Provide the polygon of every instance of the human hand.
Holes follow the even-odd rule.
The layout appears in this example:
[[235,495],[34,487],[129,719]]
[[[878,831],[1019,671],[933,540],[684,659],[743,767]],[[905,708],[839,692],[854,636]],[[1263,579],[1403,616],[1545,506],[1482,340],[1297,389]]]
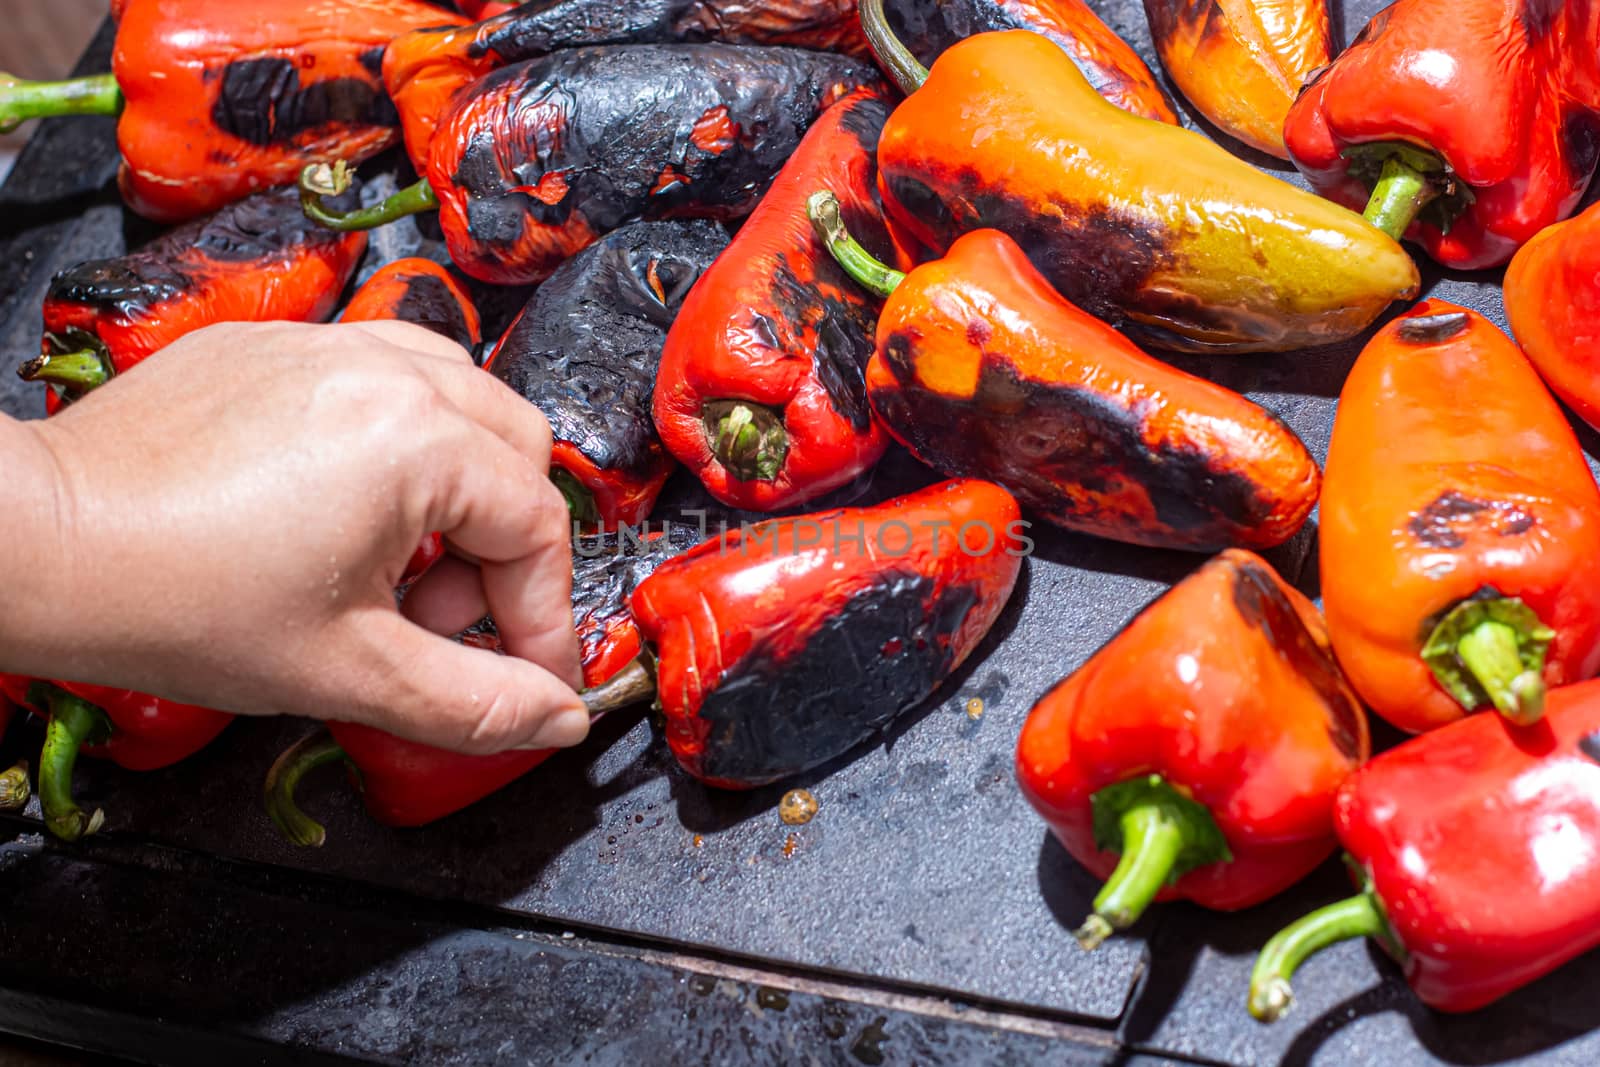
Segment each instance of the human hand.
[[[467,753],[574,745],[587,734],[588,716],[573,688],[582,681],[571,613],[567,506],[547,477],[551,434],[538,410],[475,367],[464,349],[424,329],[400,322],[344,325],[230,324],[193,333],[44,423],[17,424],[13,461],[39,468],[28,547],[15,558],[24,596],[9,597],[0,631],[7,670],[125,687],[244,714],[286,713],[366,723],[414,740]],[[419,539],[437,529],[454,550],[411,589],[401,615],[392,591]],[[508,656],[456,644],[446,637],[487,613],[493,614]]]

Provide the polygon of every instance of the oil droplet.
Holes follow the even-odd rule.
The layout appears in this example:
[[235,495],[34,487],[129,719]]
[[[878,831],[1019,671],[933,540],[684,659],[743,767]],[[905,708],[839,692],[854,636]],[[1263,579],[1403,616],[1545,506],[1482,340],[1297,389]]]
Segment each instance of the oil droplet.
[[791,825],[802,825],[808,823],[817,813],[819,805],[813,794],[803,788],[788,791],[782,798],[779,805],[779,813],[783,823]]
[[634,815],[634,822],[637,824],[642,824],[644,821],[644,815],[642,813]]
[[701,996],[707,996],[712,992],[715,986],[715,980],[707,975],[695,975],[689,979],[689,987],[692,992]]
[[968,718],[975,721],[981,719],[985,711],[984,703],[981,697],[972,697],[967,700],[965,704],[965,710]]
[[884,1028],[888,1018],[884,1016],[878,1016],[873,1022],[867,1025],[857,1037],[850,1048],[850,1054],[857,1060],[872,1067],[885,1063],[885,1054],[881,1045],[890,1038]]
[[794,834],[790,833],[787,837],[783,849],[783,853],[786,859],[791,858],[797,850],[798,846],[798,842]]
[[756,1001],[760,1007],[767,1010],[784,1011],[789,1005],[789,998],[787,992],[768,986],[759,986],[756,991]]
[[702,835],[696,834],[693,837],[693,847],[698,848],[702,848],[704,843]]

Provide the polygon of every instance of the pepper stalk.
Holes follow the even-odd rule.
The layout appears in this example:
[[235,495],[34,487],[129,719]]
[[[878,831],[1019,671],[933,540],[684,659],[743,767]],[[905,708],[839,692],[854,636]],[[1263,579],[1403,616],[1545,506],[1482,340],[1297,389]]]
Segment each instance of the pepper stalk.
[[339,160],[332,163],[313,163],[303,169],[298,182],[302,209],[306,217],[324,228],[340,232],[369,230],[407,216],[437,209],[439,205],[433,189],[427,180],[423,179],[394,193],[375,205],[341,212],[328,207],[324,199],[344,194],[352,184],[353,171],[347,161]]
[[1547,649],[1555,634],[1521,598],[1501,596],[1491,589],[1458,604],[1440,619],[1420,652],[1441,686],[1468,712],[1490,705],[1513,723],[1526,726],[1542,717],[1546,687],[1542,676]]
[[861,24],[871,50],[878,61],[890,75],[903,93],[909,95],[922,87],[929,75],[929,71],[894,34],[887,21],[882,0],[860,0],[858,7]]
[[102,710],[57,686],[42,682],[33,684],[29,692],[29,703],[48,709],[49,720],[39,766],[38,789],[45,825],[56,836],[67,841],[74,841],[98,831],[104,824],[104,812],[97,808],[87,815],[77,804],[72,794],[72,778],[77,756],[84,745],[102,744],[109,740],[113,729],[110,720]]
[[58,81],[28,81],[0,71],[0,133],[9,132],[28,119],[73,115],[120,115],[124,105],[124,97],[114,75],[107,73]]

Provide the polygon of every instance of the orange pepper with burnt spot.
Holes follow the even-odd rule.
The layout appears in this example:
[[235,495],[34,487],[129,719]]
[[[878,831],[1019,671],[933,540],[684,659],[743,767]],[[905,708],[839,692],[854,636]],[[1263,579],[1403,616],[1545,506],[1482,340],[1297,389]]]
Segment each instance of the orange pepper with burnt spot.
[[1070,304],[1050,286],[1011,239],[991,229],[960,236],[946,256],[903,275],[875,261],[849,236],[830,193],[815,196],[808,209],[820,235],[857,280],[886,297],[865,379],[866,394],[884,427],[920,459],[947,475],[990,478],[1008,487],[1027,508],[1065,528],[1136,544],[1196,550],[1277,545],[1298,531],[1316,504],[1320,472],[1303,443],[1280,420],[1240,395],[1152,359],[1110,327]]
[[1033,32],[1011,31],[979,34],[951,46],[927,72],[886,29],[880,0],[863,0],[863,24],[883,63],[909,95],[884,126],[877,156],[885,210],[915,238],[940,253],[970,229],[996,228],[1015,240],[1053,286],[1085,311],[1134,330],[1151,345],[1182,350],[1233,352],[1290,350],[1347,339],[1368,326],[1392,301],[1414,295],[1420,278],[1405,250],[1353,213],[1261,172],[1198,133],[1126,114],[1100,97],[1057,45]]
[[482,341],[481,320],[470,296],[448,269],[430,260],[418,257],[406,257],[387,264],[374,273],[353,295],[340,316],[340,322],[397,320],[422,325],[472,352]]
[[305,211],[323,225],[337,229],[362,229],[436,207],[452,261],[473,278],[504,285],[543,281],[565,260],[623,223],[643,217],[739,218],[749,213],[817,115],[854,88],[879,82],[875,69],[859,59],[789,48],[687,44],[579,47],[496,70],[456,97],[432,140],[420,182],[369,208],[344,213],[322,207],[322,196],[343,191],[349,180],[348,167],[309,167],[300,179]]
[[1320,515],[1321,584],[1329,630],[1341,664],[1369,707],[1400,728],[1419,733],[1491,706],[1519,724],[1539,718],[1545,689],[1581,681],[1600,670],[1600,493],[1566,418],[1517,347],[1482,315],[1432,299],[1384,327],[1361,352],[1341,393],[1327,460]]
[[120,13],[111,73],[53,83],[20,82],[0,74],[0,129],[28,118],[67,114],[120,115],[117,137],[123,160],[118,182],[130,208],[156,221],[175,222],[204,214],[251,193],[292,182],[309,162],[369,158],[395,142],[398,118],[379,77],[383,48],[397,35],[418,27],[462,22],[461,17],[420,0],[343,0],[309,5],[301,0],[255,0],[221,3],[211,0],[127,0]]
[[1594,327],[1600,320],[1600,204],[1540,232],[1514,256],[1504,278],[1503,296],[1509,325],[1518,343],[1550,388],[1588,424],[1600,429],[1600,331]]

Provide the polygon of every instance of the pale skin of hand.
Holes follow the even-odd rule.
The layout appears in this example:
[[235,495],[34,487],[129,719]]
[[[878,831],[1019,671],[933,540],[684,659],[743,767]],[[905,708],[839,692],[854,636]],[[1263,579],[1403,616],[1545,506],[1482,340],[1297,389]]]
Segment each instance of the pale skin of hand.
[[[464,349],[419,326],[381,321],[349,325],[233,324],[198,330],[44,422],[0,421],[0,454],[7,460],[0,501],[7,528],[0,546],[0,671],[117,686],[246,715],[288,714],[365,723],[413,740],[470,754],[576,745],[588,731],[571,607],[568,508],[548,478],[551,432],[538,410],[475,366]],[[421,579],[397,610],[393,590],[414,548],[429,531],[442,531],[452,552]],[[446,637],[492,612],[509,655],[461,646]]]

